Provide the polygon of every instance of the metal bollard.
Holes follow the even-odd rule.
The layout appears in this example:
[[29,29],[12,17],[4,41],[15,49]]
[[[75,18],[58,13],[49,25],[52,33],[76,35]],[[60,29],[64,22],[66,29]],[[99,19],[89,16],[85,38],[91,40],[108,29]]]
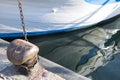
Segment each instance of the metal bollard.
[[38,76],[39,74],[43,74],[44,68],[43,69],[39,63],[38,55],[39,49],[37,46],[27,41],[19,39],[15,39],[17,40],[12,41],[9,45],[7,49],[7,57],[16,67],[20,72],[21,73],[24,75],[29,77],[30,79],[28,80],[35,80],[34,78]]

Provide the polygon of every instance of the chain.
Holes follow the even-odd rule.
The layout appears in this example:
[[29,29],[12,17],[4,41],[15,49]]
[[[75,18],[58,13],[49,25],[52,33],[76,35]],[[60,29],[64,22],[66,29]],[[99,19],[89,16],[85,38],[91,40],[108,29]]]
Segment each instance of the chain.
[[25,29],[24,16],[23,17],[22,5],[20,1],[21,0],[18,0],[18,5],[20,12],[21,24],[22,24],[23,32],[24,36],[26,41],[28,41],[27,37],[27,33]]
[[12,78],[11,78],[3,75],[3,74],[0,73],[0,80],[2,79],[3,80],[17,80]]

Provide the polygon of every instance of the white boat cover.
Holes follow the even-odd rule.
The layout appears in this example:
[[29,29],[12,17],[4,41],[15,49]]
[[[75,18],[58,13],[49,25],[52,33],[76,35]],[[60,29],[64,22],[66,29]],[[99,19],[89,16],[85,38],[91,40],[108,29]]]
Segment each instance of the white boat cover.
[[[120,14],[120,0],[21,0],[23,9],[24,17],[25,19],[26,29],[28,36],[36,35],[40,35],[53,33],[71,30],[83,28],[93,25],[102,21],[113,17]],[[0,37],[18,37],[23,36],[23,32],[22,30],[20,16],[19,11],[18,4],[17,0],[0,0]]]

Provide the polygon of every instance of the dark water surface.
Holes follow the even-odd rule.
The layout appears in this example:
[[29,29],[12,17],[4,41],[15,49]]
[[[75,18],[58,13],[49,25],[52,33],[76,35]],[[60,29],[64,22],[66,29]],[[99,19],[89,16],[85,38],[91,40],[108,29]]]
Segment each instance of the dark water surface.
[[[101,24],[96,25],[86,29],[79,30],[68,32],[61,33],[52,35],[48,35],[32,37],[29,37],[29,41],[36,44],[40,49],[40,55],[48,59],[66,67],[78,73],[79,74],[86,76],[92,79],[93,80],[120,80],[120,74],[119,76],[120,70],[120,47],[120,32],[119,30],[116,34],[116,31],[120,29],[120,16],[118,16]],[[114,36],[113,34],[114,32]]]

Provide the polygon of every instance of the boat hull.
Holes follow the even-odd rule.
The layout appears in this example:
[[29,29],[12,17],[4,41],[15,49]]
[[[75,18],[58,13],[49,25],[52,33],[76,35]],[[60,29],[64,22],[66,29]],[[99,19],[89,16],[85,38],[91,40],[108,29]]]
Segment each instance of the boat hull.
[[[100,0],[103,2],[98,2],[97,1],[98,0],[64,0],[59,1],[55,0],[43,0],[45,1],[39,0],[34,1],[32,0],[21,0],[23,7],[24,16],[25,20],[27,35],[30,36],[48,34],[62,32],[72,30],[80,29],[85,28],[91,26],[100,22],[108,19],[120,14],[120,1],[106,0]],[[22,30],[21,23],[19,15],[19,10],[17,4],[18,4],[16,0],[8,1],[10,0],[0,0],[1,1],[0,6],[0,28],[0,37],[19,37],[23,36],[23,32]],[[95,1],[96,1],[97,3],[95,3]],[[90,1],[94,1],[92,2]]]

